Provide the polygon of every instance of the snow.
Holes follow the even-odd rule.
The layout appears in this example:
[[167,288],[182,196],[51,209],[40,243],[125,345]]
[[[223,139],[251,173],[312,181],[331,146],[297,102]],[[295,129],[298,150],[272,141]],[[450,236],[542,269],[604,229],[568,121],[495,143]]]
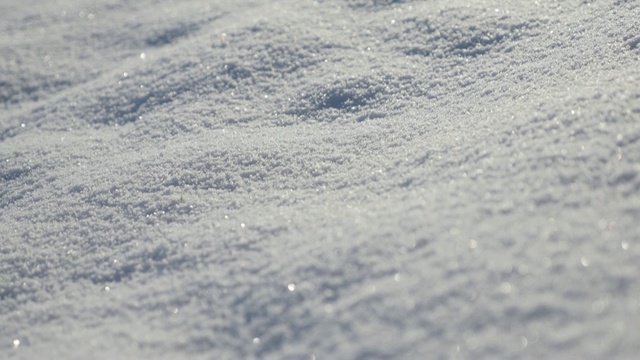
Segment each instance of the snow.
[[0,354],[7,359],[62,358],[238,359],[243,358],[435,358],[633,358],[640,349],[640,231],[640,52],[637,33],[640,7],[635,1],[565,1],[561,2],[337,0],[313,1],[136,1],[38,0],[0,5],[0,306]]

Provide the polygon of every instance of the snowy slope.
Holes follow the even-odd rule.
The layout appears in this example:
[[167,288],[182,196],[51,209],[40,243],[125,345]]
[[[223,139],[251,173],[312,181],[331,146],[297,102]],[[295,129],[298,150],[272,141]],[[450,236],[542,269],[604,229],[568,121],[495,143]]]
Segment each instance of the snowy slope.
[[294,358],[318,359],[633,358],[640,350],[640,90],[640,4],[636,1],[483,1],[313,0],[251,1],[36,1],[0,3],[0,359],[74,358],[180,358],[189,359]]

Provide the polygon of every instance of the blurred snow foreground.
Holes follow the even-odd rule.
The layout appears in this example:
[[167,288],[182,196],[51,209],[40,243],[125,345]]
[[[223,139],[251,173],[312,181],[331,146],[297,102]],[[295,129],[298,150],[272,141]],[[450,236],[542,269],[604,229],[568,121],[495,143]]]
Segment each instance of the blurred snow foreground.
[[7,359],[94,358],[246,359],[251,358],[332,359],[631,358],[640,351],[640,154],[640,4],[636,1],[384,1],[380,0],[270,1],[41,1],[1,3],[0,64],[0,354]]

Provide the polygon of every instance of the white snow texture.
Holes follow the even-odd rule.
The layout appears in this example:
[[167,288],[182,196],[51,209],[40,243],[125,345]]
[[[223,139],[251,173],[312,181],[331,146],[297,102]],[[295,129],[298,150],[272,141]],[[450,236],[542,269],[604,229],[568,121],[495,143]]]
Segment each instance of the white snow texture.
[[636,0],[323,0],[238,1],[10,0],[0,4],[0,359],[333,359],[634,358],[640,351],[640,2]]

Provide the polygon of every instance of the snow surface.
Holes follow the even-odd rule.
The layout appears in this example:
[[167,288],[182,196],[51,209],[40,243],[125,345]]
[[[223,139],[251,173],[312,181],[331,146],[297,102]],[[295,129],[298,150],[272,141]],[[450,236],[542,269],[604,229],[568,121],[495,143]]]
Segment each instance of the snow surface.
[[0,359],[125,359],[129,358],[212,359],[271,358],[329,359],[634,358],[640,350],[640,6],[637,0],[443,1],[353,0],[210,1],[36,0],[0,3]]

